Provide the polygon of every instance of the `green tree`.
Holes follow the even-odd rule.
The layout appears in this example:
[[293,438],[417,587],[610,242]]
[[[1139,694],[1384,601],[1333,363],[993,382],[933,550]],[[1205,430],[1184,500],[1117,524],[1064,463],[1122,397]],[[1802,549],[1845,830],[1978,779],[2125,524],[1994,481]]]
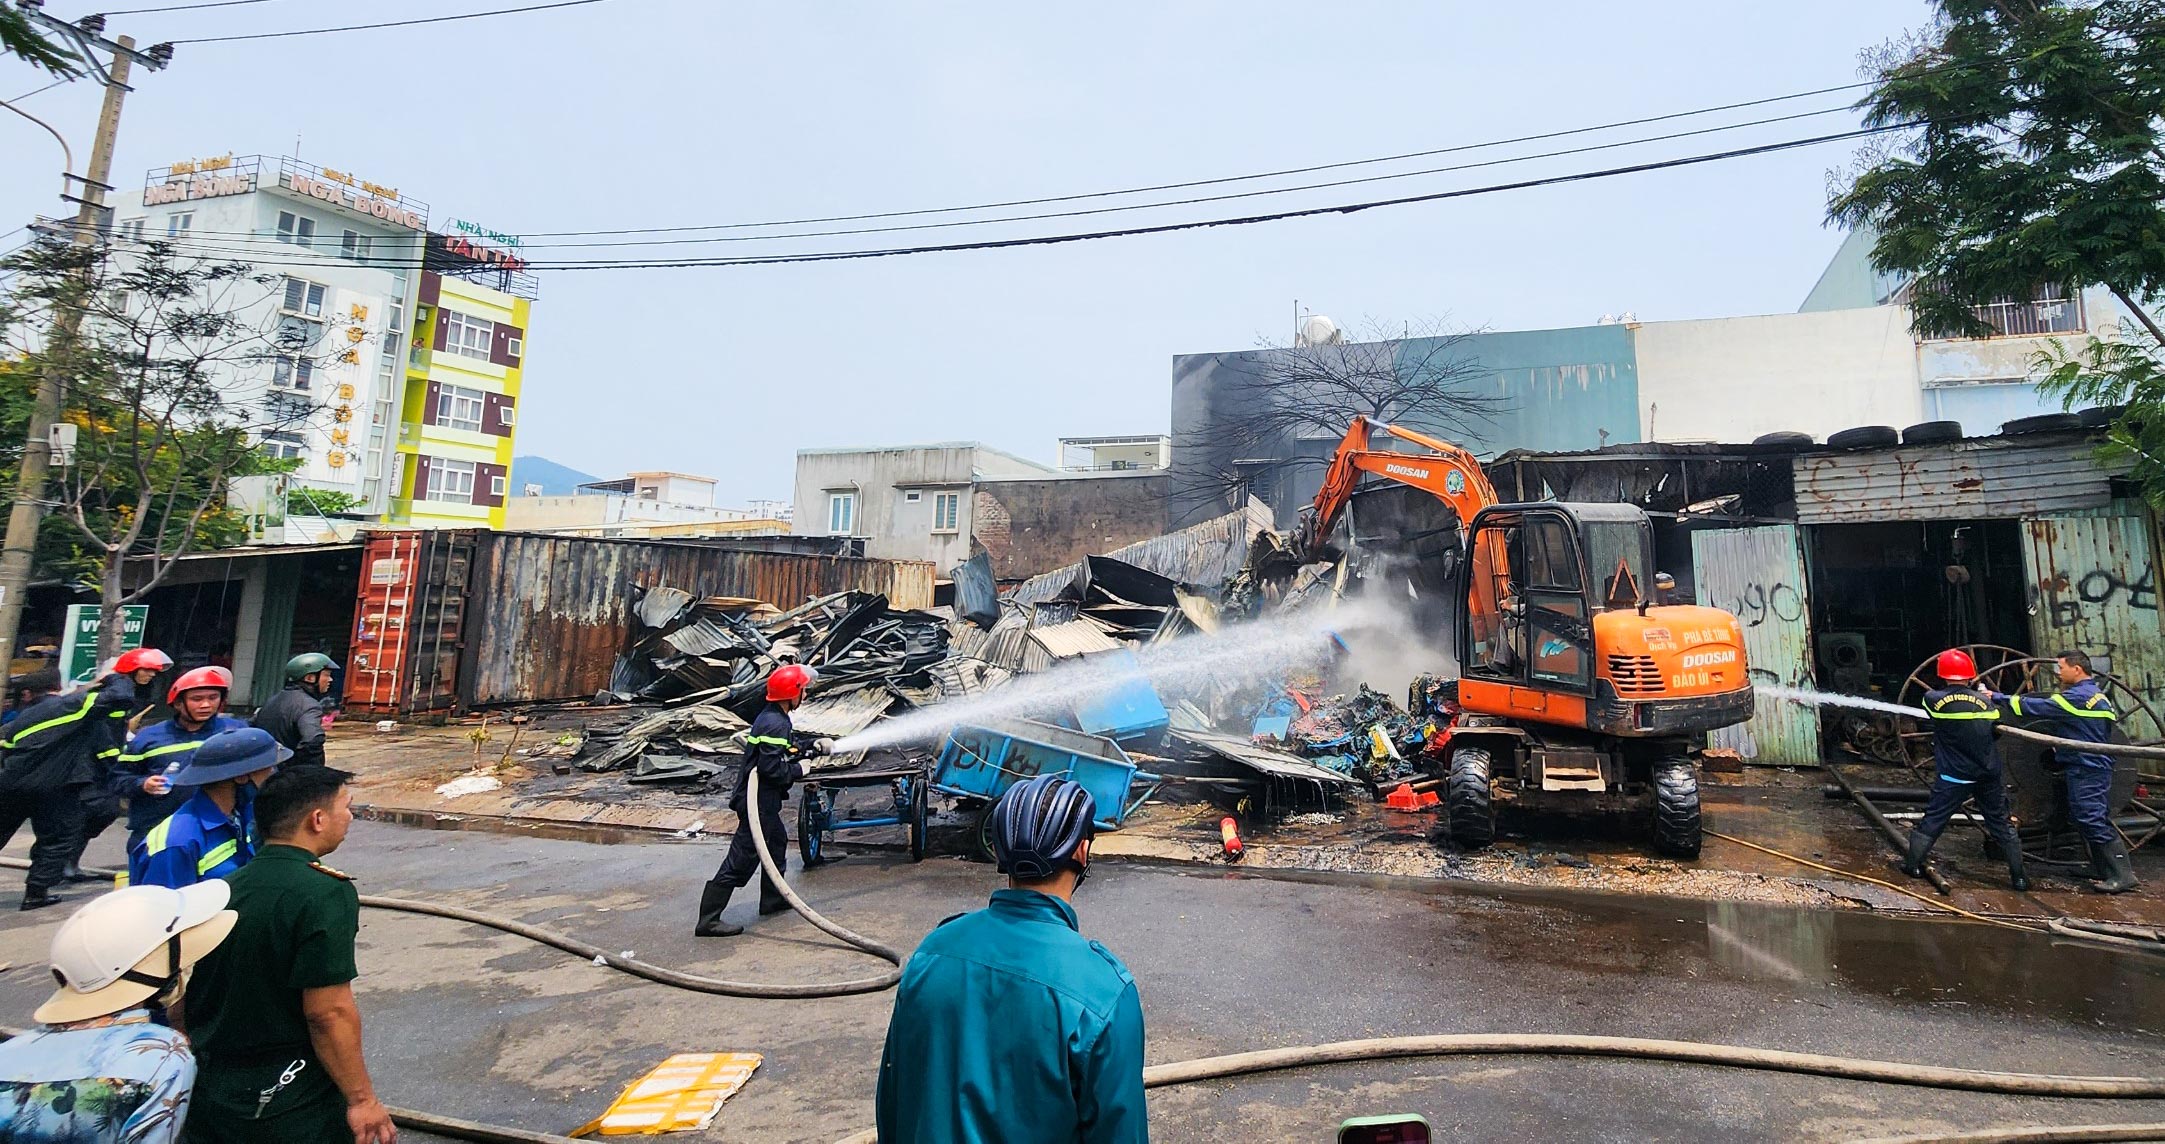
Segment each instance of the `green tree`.
[[35,67],[60,75],[73,75],[77,61],[74,53],[36,31],[22,12],[6,4],[0,4],[0,54],[17,56]]
[[[284,360],[287,378],[299,375],[294,363],[322,354],[319,324],[287,318],[252,321],[279,282],[246,264],[186,258],[165,243],[81,246],[61,239],[41,239],[0,264],[16,278],[0,309],[0,330],[19,350],[0,395],[0,420],[12,415],[38,373],[58,373],[63,385],[62,421],[77,428],[73,456],[55,468],[40,548],[48,569],[99,593],[105,623],[98,638],[101,658],[118,652],[122,604],[137,602],[166,579],[180,555],[245,539],[245,523],[227,507],[226,484],[233,477],[290,470],[292,463],[267,457],[257,442],[263,433],[299,430],[321,413],[306,394],[265,386]],[[79,336],[48,340],[52,316],[69,307],[82,311]]]
[[1877,269],[1906,276],[1917,332],[1935,336],[1986,336],[1995,331],[1973,308],[2005,298],[2028,299],[2048,283],[2069,290],[2102,286],[2126,309],[2126,319],[2114,336],[2053,344],[2035,362],[2042,390],[2068,403],[2128,406],[2110,430],[2108,450],[2135,463],[2135,478],[2155,504],[2165,501],[2165,332],[2154,306],[2165,290],[2165,7],[2156,0],[1942,0],[1932,25],[1882,54],[1875,89],[1862,104],[1870,125],[1903,129],[1897,144],[1873,156],[1829,207],[1834,220],[1877,232],[1871,259]]

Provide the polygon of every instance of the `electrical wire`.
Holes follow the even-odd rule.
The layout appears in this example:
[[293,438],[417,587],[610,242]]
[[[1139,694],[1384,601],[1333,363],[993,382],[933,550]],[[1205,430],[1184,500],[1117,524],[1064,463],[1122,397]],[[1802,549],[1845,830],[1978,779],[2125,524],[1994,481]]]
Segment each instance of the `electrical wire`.
[[553,3],[379,23],[183,39],[170,41],[174,46],[272,39],[422,25],[582,6],[606,2],[606,0],[558,0]]
[[272,0],[208,0],[208,2],[191,3],[167,6],[118,10],[105,10],[97,13],[106,17],[126,15],[155,13],[238,6],[270,2]]
[[9,102],[18,102],[70,82],[76,77],[62,76],[40,87],[15,97]]
[[[1083,217],[1232,201],[1475,170],[1677,140],[1840,113],[1850,109],[1843,106],[1663,134],[1454,165],[1291,186],[1151,202],[987,218],[815,231],[796,231],[771,234],[527,244],[521,250],[550,250],[697,245],[723,243],[763,242],[935,230]],[[258,232],[192,231],[188,233],[255,238],[264,237]]]
[[[944,244],[753,256],[670,259],[618,259],[534,261],[526,269],[559,271],[630,269],[665,269],[799,264],[1053,245],[1263,223],[1457,199],[1575,183],[1723,161],[1872,136],[1917,126],[1917,122],[1902,122],[1726,150],[1601,169],[1399,197],[1247,215],[1093,231]],[[316,260],[284,262],[259,260],[256,266],[324,266]]]

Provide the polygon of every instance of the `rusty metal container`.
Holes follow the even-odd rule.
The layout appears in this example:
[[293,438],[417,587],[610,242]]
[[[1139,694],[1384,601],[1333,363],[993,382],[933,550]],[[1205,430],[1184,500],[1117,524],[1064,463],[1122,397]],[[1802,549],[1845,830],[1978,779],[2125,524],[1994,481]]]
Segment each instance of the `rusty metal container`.
[[475,530],[406,530],[371,533],[366,545],[357,592],[354,632],[348,655],[344,694],[346,709],[359,715],[404,716],[451,710],[459,702],[458,678],[470,577],[480,533]]

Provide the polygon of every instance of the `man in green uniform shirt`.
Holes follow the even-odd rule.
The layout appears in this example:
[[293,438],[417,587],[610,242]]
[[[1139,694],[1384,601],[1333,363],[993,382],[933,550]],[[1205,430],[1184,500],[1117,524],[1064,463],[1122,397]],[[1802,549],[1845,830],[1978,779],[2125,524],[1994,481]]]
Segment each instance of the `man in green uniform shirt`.
[[254,805],[262,847],[252,862],[230,876],[231,907],[240,917],[230,938],[198,965],[177,1011],[195,1046],[200,1068],[185,1137],[190,1144],[283,1144],[293,1142],[392,1144],[397,1134],[386,1108],[376,1097],[363,1059],[360,1017],[352,994],[359,901],[351,879],[319,862],[341,844],[352,822],[349,772],[313,766],[286,769],[265,782]]

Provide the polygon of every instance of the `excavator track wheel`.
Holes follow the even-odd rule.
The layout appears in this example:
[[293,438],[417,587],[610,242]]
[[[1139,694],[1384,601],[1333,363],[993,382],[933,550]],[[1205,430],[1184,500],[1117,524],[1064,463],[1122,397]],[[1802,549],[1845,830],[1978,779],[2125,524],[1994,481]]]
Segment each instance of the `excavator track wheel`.
[[1470,850],[1486,847],[1493,841],[1495,832],[1490,781],[1491,757],[1487,750],[1474,747],[1461,747],[1453,752],[1446,784],[1446,805],[1451,838],[1459,848]]
[[1662,855],[1683,859],[1696,859],[1701,852],[1702,836],[1700,798],[1696,773],[1690,759],[1667,759],[1655,765],[1653,776],[1655,794],[1655,847]]

